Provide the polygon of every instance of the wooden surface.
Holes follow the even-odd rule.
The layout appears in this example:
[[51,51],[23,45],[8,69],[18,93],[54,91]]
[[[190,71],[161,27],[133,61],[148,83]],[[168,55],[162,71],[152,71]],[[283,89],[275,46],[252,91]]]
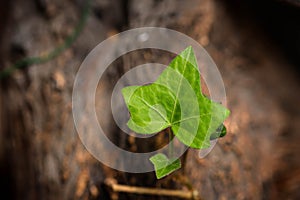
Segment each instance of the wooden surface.
[[[231,6],[216,0],[189,0],[185,1],[173,0],[135,0],[123,1],[95,0],[92,4],[92,12],[82,33],[73,46],[56,59],[45,64],[37,65],[16,72],[11,77],[0,82],[0,125],[1,193],[7,193],[13,199],[105,199],[109,196],[103,184],[106,177],[115,177],[121,184],[169,188],[167,189],[185,187],[183,182],[170,180],[156,181],[153,173],[138,175],[117,172],[101,164],[88,153],[80,142],[74,127],[71,99],[74,78],[80,64],[91,49],[106,38],[122,30],[144,26],[155,26],[171,28],[182,32],[192,37],[205,47],[218,66],[223,77],[227,93],[227,104],[232,113],[226,124],[228,128],[228,135],[220,140],[212,152],[204,159],[199,159],[196,151],[190,151],[185,171],[186,179],[200,195],[204,199],[296,199],[300,197],[300,176],[298,156],[299,148],[299,123],[300,117],[299,98],[299,74],[280,49],[251,17],[242,14],[234,15]],[[9,66],[22,57],[42,54],[52,49],[64,39],[72,30],[79,18],[83,1],[30,1],[13,0],[10,21],[5,31],[6,43],[0,48],[5,50],[3,66]],[[131,55],[115,64],[120,70],[108,72],[110,76],[117,80],[119,73],[128,69],[146,58]],[[97,94],[100,100],[112,87],[111,82],[107,82],[98,88]],[[126,137],[121,140],[112,138],[123,147],[142,146],[147,149],[148,145],[130,143]],[[135,195],[120,195],[120,199],[152,199],[154,198]],[[106,103],[100,101],[96,110],[100,110]],[[104,122],[113,131],[112,122],[108,120]],[[39,7],[36,2],[47,3]]]

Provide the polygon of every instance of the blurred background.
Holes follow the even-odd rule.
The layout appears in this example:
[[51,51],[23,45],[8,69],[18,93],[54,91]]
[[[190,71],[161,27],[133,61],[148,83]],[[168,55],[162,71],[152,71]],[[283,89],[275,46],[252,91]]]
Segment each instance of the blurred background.
[[[216,0],[65,0],[0,0],[0,178],[0,194],[3,199],[140,199],[176,199],[122,193],[113,195],[104,184],[105,178],[114,178],[120,184],[150,187],[187,190],[192,188],[198,191],[202,199],[300,199],[300,134],[300,95],[299,91],[300,59],[300,0],[248,0],[244,1],[230,0],[226,1]],[[227,95],[227,105],[232,113],[229,119],[225,122],[228,132],[224,138],[220,139],[211,153],[203,159],[199,159],[196,151],[190,149],[185,169],[163,180],[156,180],[154,173],[136,174],[118,172],[103,165],[91,156],[81,143],[75,130],[72,114],[72,89],[75,76],[80,64],[91,50],[99,43],[109,37],[125,30],[145,26],[153,26],[170,28],[188,35],[200,43],[209,53],[219,68],[225,84]],[[116,61],[107,72],[107,77],[98,87],[97,96],[102,99],[110,98],[109,91],[123,74],[137,64],[166,59],[164,53],[150,50],[126,55]],[[157,142],[153,141],[146,144],[129,136],[123,136],[109,117],[104,122],[113,141],[120,146],[134,151],[141,148],[144,152]],[[99,116],[103,111],[101,102],[96,104]]]

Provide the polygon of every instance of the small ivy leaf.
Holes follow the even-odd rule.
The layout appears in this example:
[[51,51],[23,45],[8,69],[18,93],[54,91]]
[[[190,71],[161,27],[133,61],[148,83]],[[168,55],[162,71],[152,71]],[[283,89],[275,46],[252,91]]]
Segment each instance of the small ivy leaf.
[[169,127],[178,139],[187,146],[198,149],[208,148],[210,145],[210,135],[214,134],[223,122],[229,115],[230,111],[220,104],[213,101],[203,95],[201,91],[200,74],[192,47],[188,47],[171,62],[154,83],[142,86],[131,86],[123,88],[122,91],[125,101],[131,115],[130,119],[127,124],[129,128],[137,133],[144,134],[151,134],[159,132]]
[[[226,134],[226,128],[222,124],[229,115],[230,111],[220,104],[213,101],[203,95],[201,91],[200,74],[195,56],[192,47],[188,47],[183,52],[173,59],[169,66],[165,69],[154,83],[142,86],[130,86],[122,89],[123,96],[131,116],[127,124],[129,128],[137,133],[144,134],[151,134],[159,132],[169,127],[177,138],[184,144],[189,147],[199,149],[208,148],[210,145],[210,140]],[[163,154],[157,154],[149,159],[154,165],[157,178],[161,178],[180,168],[180,160],[176,159],[169,159]]]
[[223,123],[217,130],[215,133],[211,134],[210,139],[211,140],[218,139],[216,138],[224,137],[226,135],[227,131],[226,127],[225,127]]
[[153,164],[154,166],[157,179],[160,179],[168,175],[178,169],[181,168],[181,163],[179,159],[168,159],[164,154],[160,153],[158,153],[150,158],[150,160]]

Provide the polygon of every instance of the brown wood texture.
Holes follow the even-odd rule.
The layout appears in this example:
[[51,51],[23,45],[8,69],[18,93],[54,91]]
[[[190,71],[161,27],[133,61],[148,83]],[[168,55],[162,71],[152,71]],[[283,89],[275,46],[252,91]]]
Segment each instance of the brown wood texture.
[[[8,195],[9,199],[109,199],[109,195],[102,182],[108,177],[116,178],[121,184],[177,189],[184,188],[187,182],[205,199],[296,199],[300,197],[299,144],[300,115],[299,98],[299,73],[276,44],[252,17],[236,11],[233,5],[216,0],[112,0],[94,0],[92,4],[91,13],[84,29],[76,42],[58,57],[47,63],[34,65],[22,70],[18,70],[10,77],[0,81],[0,157],[1,193]],[[203,159],[199,159],[196,150],[189,151],[184,176],[178,179],[171,177],[166,180],[156,181],[153,173],[142,174],[138,175],[118,172],[103,165],[91,156],[81,143],[75,130],[72,114],[72,87],[77,70],[87,53],[100,42],[110,36],[123,30],[144,26],[154,26],[171,28],[186,34],[193,38],[205,47],[218,66],[223,77],[227,93],[227,104],[232,113],[226,124],[229,133],[220,140],[211,153]],[[79,20],[84,1],[13,0],[8,23],[2,34],[6,42],[1,47],[3,56],[2,61],[4,66],[9,66],[21,58],[28,56],[34,56],[46,53],[62,42],[71,31]],[[108,72],[108,80],[98,87],[97,98],[107,94],[121,74],[137,64],[160,57],[159,51],[154,57],[147,58],[148,52],[126,56],[114,63],[117,68]],[[146,145],[129,137],[111,135],[117,144],[125,148],[147,150],[158,141],[153,141]],[[157,199],[157,197],[150,197],[122,194],[119,199]],[[120,134],[113,126],[111,119],[107,118],[105,122],[112,134]],[[107,101],[97,103],[97,110],[101,113]],[[168,63],[170,54],[161,61]]]

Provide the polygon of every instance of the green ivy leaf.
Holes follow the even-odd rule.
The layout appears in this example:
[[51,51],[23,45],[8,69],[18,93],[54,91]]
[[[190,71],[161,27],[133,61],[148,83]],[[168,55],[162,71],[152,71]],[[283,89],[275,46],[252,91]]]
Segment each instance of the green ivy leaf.
[[226,135],[227,131],[226,127],[222,124],[217,130],[215,133],[211,134],[210,139],[211,140],[212,140],[216,139],[220,137],[224,137]]
[[181,168],[181,163],[179,159],[168,159],[164,154],[160,153],[158,153],[150,158],[150,160],[153,164],[155,168],[156,176],[159,179],[164,177],[168,175],[174,171],[180,168]]
[[210,145],[210,135],[216,132],[217,130],[229,114],[228,110],[220,104],[212,101],[203,95],[201,91],[200,76],[196,60],[192,47],[188,47],[170,63],[169,67],[166,68],[155,82],[149,85],[141,86],[131,86],[123,88],[122,91],[126,104],[130,112],[131,117],[127,124],[130,129],[141,134],[151,134],[156,133],[170,127],[175,135],[181,142],[190,147],[199,149],[208,148]]
[[[226,128],[222,124],[229,115],[230,111],[220,104],[213,101],[204,96],[201,91],[200,75],[194,53],[192,47],[189,47],[176,57],[162,73],[155,82],[149,85],[139,86],[131,86],[123,88],[122,92],[126,104],[129,110],[131,117],[127,124],[129,128],[137,133],[144,134],[151,134],[159,132],[169,127],[177,138],[181,142],[190,147],[198,149],[208,148],[210,145],[210,139],[214,139],[226,134]],[[180,161],[169,159],[164,154],[158,154],[150,159],[155,167],[157,178],[162,177],[170,173],[180,167]]]

